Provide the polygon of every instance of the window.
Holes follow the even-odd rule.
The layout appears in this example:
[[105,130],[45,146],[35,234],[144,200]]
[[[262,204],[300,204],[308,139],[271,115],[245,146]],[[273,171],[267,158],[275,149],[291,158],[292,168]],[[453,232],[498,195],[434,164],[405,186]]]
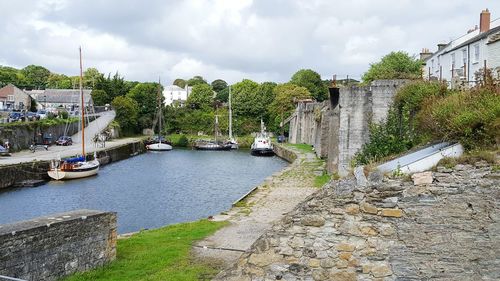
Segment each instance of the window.
[[480,51],[479,44],[475,44],[474,47],[474,62],[479,62]]
[[431,72],[435,71],[434,70],[434,59],[432,59],[431,62]]
[[467,63],[467,49],[463,49],[462,51],[463,65],[466,65]]
[[454,69],[455,67],[455,63],[456,65],[455,60],[455,53],[452,53],[451,56],[451,68]]
[[12,95],[8,95],[8,101],[14,101],[14,96]]

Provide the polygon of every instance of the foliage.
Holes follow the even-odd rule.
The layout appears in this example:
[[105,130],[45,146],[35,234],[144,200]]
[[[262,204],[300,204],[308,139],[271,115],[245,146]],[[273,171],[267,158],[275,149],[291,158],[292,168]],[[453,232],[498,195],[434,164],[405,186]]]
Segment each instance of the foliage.
[[64,110],[60,110],[62,111],[59,111],[59,116],[63,119],[68,119],[69,115],[68,111]]
[[[138,117],[139,115],[138,124],[140,129],[147,128],[151,128],[154,117],[155,118],[159,104],[159,98],[163,101],[163,95],[158,96],[161,91],[161,85],[155,82],[147,82],[145,83],[140,83],[136,85],[127,93],[126,97],[130,98],[136,101],[138,108]],[[164,106],[161,100],[160,105]]]
[[310,69],[301,69],[294,74],[291,79],[290,83],[300,86],[305,87],[310,92],[312,97],[318,101],[322,101],[328,98],[328,88],[324,84],[322,80],[320,75],[316,72]]
[[103,90],[93,90],[91,93],[93,103],[97,106],[103,106],[108,103],[108,94]]
[[382,58],[380,62],[375,63],[371,64],[369,70],[363,74],[362,79],[364,83],[368,83],[378,79],[417,79],[421,77],[421,65],[422,65],[420,60],[410,56],[407,52],[399,51],[397,52],[392,52]]
[[296,144],[286,143],[285,145],[289,147],[292,147],[298,150],[303,153],[312,153],[313,151],[313,146],[312,146],[308,144]]
[[242,116],[259,119],[265,114],[266,109],[266,105],[263,100],[261,95],[259,95],[258,90],[259,84],[253,81],[248,79],[244,79],[243,81],[239,82],[232,86],[232,105],[235,116]]
[[420,129],[424,132],[430,134],[433,138],[454,141],[459,141],[467,149],[494,145],[500,135],[500,92],[485,88],[481,88],[471,91],[455,92],[450,95],[443,98],[435,97],[425,100],[422,106],[423,110],[417,116]]
[[217,93],[218,93],[226,88],[227,88],[228,85],[227,82],[221,79],[215,79],[211,84],[212,89]]
[[190,94],[188,98],[186,103],[189,108],[196,109],[202,109],[207,110],[211,107],[213,100],[214,93],[211,88],[210,85],[206,84],[198,84],[194,86],[193,87],[192,91]]
[[274,128],[278,128],[280,123],[290,116],[295,109],[297,100],[311,98],[311,95],[308,90],[304,87],[298,86],[291,83],[287,83],[276,86],[273,91],[275,96],[274,100],[269,106],[269,111],[271,119],[270,122]]
[[0,66],[0,87],[2,87],[10,83],[11,84],[16,85],[20,85],[23,78],[22,75],[19,70],[11,67],[4,66]]
[[73,82],[71,78],[63,74],[59,74],[51,73],[47,80],[47,88],[62,89],[70,89],[74,88]]
[[229,96],[229,87],[226,87],[226,88],[222,90],[216,94],[215,100],[221,103],[225,103],[228,102]]
[[120,125],[120,127],[125,134],[131,134],[137,131],[138,113],[138,103],[131,98],[123,96],[119,96],[114,98],[111,104],[115,111],[116,111],[116,115],[115,119]]
[[201,76],[194,76],[194,77],[188,80],[187,83],[188,86],[193,86],[197,85],[204,84],[208,85],[207,81]]
[[319,188],[323,187],[326,184],[331,180],[331,176],[329,174],[325,173],[322,173],[324,174],[315,177],[314,180],[314,187]]
[[21,70],[21,72],[25,78],[25,82],[29,85],[30,85],[34,88],[40,89],[46,87],[48,79],[50,75],[50,71],[47,69],[41,66],[33,65],[29,65],[27,66]]
[[104,79],[104,75],[101,73],[95,68],[87,68],[83,73],[83,84],[84,88],[88,88],[93,89],[95,88],[96,82],[100,81],[100,80]]
[[211,234],[227,224],[227,222],[215,222],[204,220],[194,222],[177,224],[153,230],[143,231],[126,239],[118,239],[117,244],[117,259],[109,265],[83,273],[79,273],[64,279],[68,281],[101,280],[114,280],[118,281],[135,280],[209,280],[219,271],[208,264],[198,263],[192,260],[190,256],[191,247],[194,242]]
[[181,88],[185,88],[185,87],[187,83],[184,79],[178,78],[174,80],[173,85],[175,85]]
[[37,103],[35,99],[34,98],[30,98],[30,107],[29,111],[34,112],[38,111],[37,110]]

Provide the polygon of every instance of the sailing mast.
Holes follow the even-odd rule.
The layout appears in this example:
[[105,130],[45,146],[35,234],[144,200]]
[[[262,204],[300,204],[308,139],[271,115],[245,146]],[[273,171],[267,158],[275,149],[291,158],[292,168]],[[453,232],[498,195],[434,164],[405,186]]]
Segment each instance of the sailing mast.
[[81,117],[82,145],[82,155],[86,160],[85,149],[85,135],[84,131],[85,125],[85,112],[84,103],[83,86],[82,82],[83,78],[82,56],[81,45],[79,48],[80,66],[80,70],[79,85],[81,100]]
[[231,87],[229,84],[229,100],[228,98],[229,104],[229,138],[232,142],[233,139],[232,130],[232,115],[231,98]]
[[218,128],[219,130],[218,125],[218,115],[215,115],[215,131],[214,129],[215,133],[215,143],[217,143],[217,140]]
[[159,114],[159,128],[158,139],[158,143],[161,143],[161,136],[162,122],[161,124],[162,116],[162,112],[161,99],[160,95],[161,85],[161,78],[159,77],[158,98]]

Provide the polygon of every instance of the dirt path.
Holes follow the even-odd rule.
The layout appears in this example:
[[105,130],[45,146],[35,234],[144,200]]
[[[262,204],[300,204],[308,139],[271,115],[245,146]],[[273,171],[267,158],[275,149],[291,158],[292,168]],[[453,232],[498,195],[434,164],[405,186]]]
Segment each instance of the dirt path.
[[193,246],[193,250],[196,258],[206,261],[221,263],[223,267],[229,267],[268,229],[286,213],[290,211],[307,197],[318,189],[314,187],[315,170],[323,169],[323,162],[318,160],[312,152],[308,154],[300,154],[297,160],[285,169],[268,178],[246,199],[235,206],[225,214],[215,216],[213,220],[226,220],[231,224]]

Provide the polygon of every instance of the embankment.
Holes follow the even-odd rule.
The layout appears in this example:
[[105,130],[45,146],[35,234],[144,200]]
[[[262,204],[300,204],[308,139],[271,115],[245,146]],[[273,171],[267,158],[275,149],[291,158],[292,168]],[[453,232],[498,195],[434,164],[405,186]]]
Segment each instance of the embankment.
[[[34,162],[21,163],[17,164],[0,166],[0,190],[3,189],[13,187],[16,183],[28,180],[49,180],[47,173],[50,166],[50,161],[32,161]],[[114,162],[126,159],[145,152],[145,147],[142,141],[136,141],[130,143],[102,150],[96,153],[99,159],[100,159],[101,165],[105,165]]]

